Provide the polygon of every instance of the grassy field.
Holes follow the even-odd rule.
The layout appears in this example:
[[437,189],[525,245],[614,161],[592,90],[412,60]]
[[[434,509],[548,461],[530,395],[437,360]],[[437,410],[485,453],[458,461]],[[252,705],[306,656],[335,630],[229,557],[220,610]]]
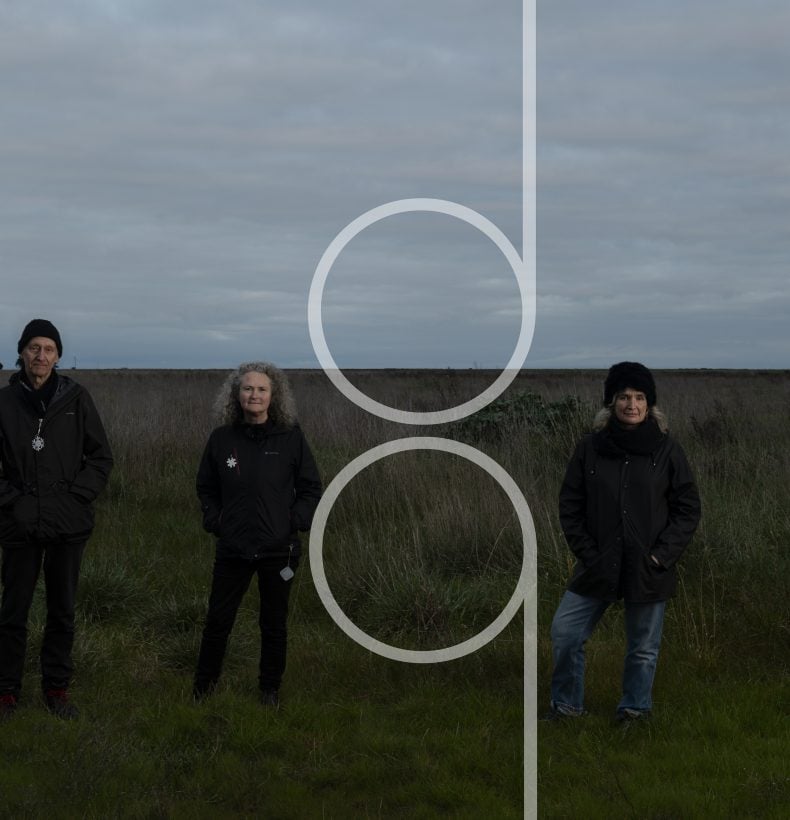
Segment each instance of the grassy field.
[[[234,630],[223,680],[217,695],[197,706],[190,699],[191,678],[207,599],[214,543],[202,530],[193,486],[197,461],[212,424],[209,408],[223,372],[127,371],[70,373],[91,390],[104,418],[117,460],[110,486],[99,503],[97,528],[86,555],[80,588],[74,693],[83,715],[76,723],[59,723],[44,712],[37,693],[37,649],[43,622],[43,593],[35,599],[23,703],[14,720],[0,727],[0,817],[518,818],[523,808],[523,625],[519,616],[494,642],[467,658],[436,665],[410,665],[382,659],[349,640],[327,615],[313,587],[306,552],[293,583],[289,659],[279,712],[263,710],[255,699],[257,656],[256,590],[250,590]],[[659,400],[699,479],[704,519],[683,564],[679,594],[668,610],[652,720],[644,725],[613,726],[623,648],[621,613],[614,607],[589,644],[588,718],[572,725],[540,724],[538,740],[540,818],[776,818],[788,816],[788,670],[790,488],[790,373],[784,372],[658,371]],[[471,637],[494,618],[513,592],[522,561],[521,532],[509,501],[491,477],[466,461],[445,453],[409,452],[377,462],[346,487],[329,517],[323,557],[331,589],[346,613],[373,637],[404,648],[440,648]],[[292,373],[301,419],[326,484],[352,459],[379,443],[406,436],[439,435],[473,444],[507,469],[528,499],[538,535],[538,684],[541,707],[547,706],[550,665],[548,626],[572,564],[557,522],[556,497],[567,457],[597,408],[603,373],[588,371],[524,371],[499,402],[472,420],[430,429],[400,426],[367,415],[344,399],[320,371]],[[346,374],[371,397],[409,411],[439,409],[469,399],[496,378],[485,371],[373,371]]]

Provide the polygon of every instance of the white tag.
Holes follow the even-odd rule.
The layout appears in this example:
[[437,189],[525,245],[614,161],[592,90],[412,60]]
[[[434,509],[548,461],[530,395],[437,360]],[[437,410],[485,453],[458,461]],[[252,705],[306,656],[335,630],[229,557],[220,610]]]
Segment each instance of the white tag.
[[287,566],[281,570],[280,574],[284,581],[288,581],[293,578],[295,573],[290,567],[291,566]]

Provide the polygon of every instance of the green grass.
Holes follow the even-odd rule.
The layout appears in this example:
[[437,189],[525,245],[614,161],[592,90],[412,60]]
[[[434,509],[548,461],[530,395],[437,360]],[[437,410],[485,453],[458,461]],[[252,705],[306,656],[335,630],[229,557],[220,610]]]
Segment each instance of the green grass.
[[[601,818],[782,818],[787,816],[787,734],[780,729],[777,707],[786,686],[775,680],[746,682],[735,673],[712,681],[689,670],[679,679],[659,682],[660,699],[650,722],[614,725],[605,713],[595,714],[569,724],[540,724],[539,794],[549,793],[541,803],[541,816]],[[583,771],[585,787],[579,787]]]
[[[218,693],[200,705],[192,703],[190,689],[210,581],[214,543],[201,529],[193,476],[211,421],[207,411],[224,373],[166,373],[76,373],[92,391],[109,429],[118,464],[98,509],[97,528],[86,553],[79,596],[74,695],[83,715],[74,723],[60,723],[44,712],[37,690],[37,651],[45,614],[41,589],[33,605],[23,703],[14,719],[0,727],[0,817],[518,818],[523,813],[523,624],[520,616],[492,643],[467,658],[439,665],[410,665],[382,659],[350,641],[327,616],[313,587],[306,553],[293,583],[289,656],[280,712],[266,711],[256,703],[257,589],[250,589],[239,614]],[[655,714],[648,723],[624,727],[611,722],[618,696],[623,647],[622,611],[613,606],[588,646],[587,718],[572,724],[538,724],[539,817],[551,818],[780,818],[787,814],[789,561],[790,519],[790,380],[783,374],[658,373],[661,402],[698,475],[704,520],[683,563],[678,597],[669,605],[655,691]],[[405,648],[438,648],[469,638],[494,618],[511,595],[521,566],[520,532],[506,497],[486,473],[449,454],[410,452],[376,463],[346,487],[328,519],[324,558],[329,583],[347,615],[376,638]],[[550,669],[549,623],[572,564],[555,516],[557,493],[567,457],[598,402],[602,373],[523,373],[484,423],[416,430],[371,418],[341,398],[321,373],[293,374],[302,422],[326,483],[355,456],[384,441],[416,434],[461,438],[485,452],[509,471],[528,499],[538,534],[538,696],[547,706]],[[387,404],[421,410],[456,404],[492,381],[488,373],[356,373],[359,385]]]
[[[246,601],[233,637],[226,673],[217,695],[198,705],[190,698],[190,675],[199,637],[197,629],[182,630],[182,644],[164,638],[163,621],[145,614],[127,616],[125,630],[117,623],[83,623],[76,659],[80,672],[74,691],[83,713],[79,722],[61,723],[47,716],[31,691],[12,722],[3,727],[0,780],[4,817],[178,817],[241,816],[299,818],[481,816],[518,817],[522,785],[522,740],[519,680],[514,675],[508,686],[481,688],[477,684],[487,665],[484,655],[442,667],[406,666],[378,658],[345,639],[327,618],[306,618],[300,606],[295,607],[283,707],[279,712],[261,709],[255,698],[256,625],[252,598]],[[519,642],[502,637],[512,668],[521,665]],[[315,606],[306,574],[299,573],[304,586],[298,599],[310,609]],[[189,608],[167,604],[156,613],[172,612],[174,624]],[[497,658],[490,666],[501,673],[502,661]],[[487,655],[501,654],[502,648],[491,647]]]

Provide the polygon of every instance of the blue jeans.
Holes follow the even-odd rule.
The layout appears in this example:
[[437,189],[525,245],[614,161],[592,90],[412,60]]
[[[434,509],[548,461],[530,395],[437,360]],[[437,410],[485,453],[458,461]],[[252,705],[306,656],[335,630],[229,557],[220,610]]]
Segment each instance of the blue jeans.
[[[551,628],[552,647],[554,667],[551,686],[552,708],[564,713],[577,715],[584,713],[585,644],[611,602],[580,595],[566,590],[555,614]],[[622,698],[617,707],[618,711],[628,709],[646,712],[652,708],[652,688],[661,639],[665,602],[645,604],[625,604],[625,623],[627,644],[622,683]]]

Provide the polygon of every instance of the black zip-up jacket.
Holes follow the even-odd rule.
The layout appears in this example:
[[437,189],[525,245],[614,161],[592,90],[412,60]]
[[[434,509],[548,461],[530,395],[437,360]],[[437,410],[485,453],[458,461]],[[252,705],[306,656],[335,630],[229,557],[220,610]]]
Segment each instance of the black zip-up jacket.
[[[568,587],[572,592],[605,600],[623,599],[635,603],[649,603],[668,599],[674,594],[676,586],[676,563],[688,544],[700,518],[700,500],[693,476],[682,448],[668,435],[663,435],[651,454],[624,453],[616,454],[604,446],[605,431],[584,437],[578,445],[568,465],[559,498],[560,522],[567,541],[578,561]],[[651,553],[661,563],[657,566],[651,559]]]
[[196,487],[202,510],[204,529],[217,536],[217,555],[255,560],[267,557],[300,555],[300,545],[296,531],[309,529],[322,492],[322,486],[314,458],[299,426],[288,427],[274,424],[271,420],[262,425],[236,424],[216,428],[210,435],[198,469]]
[[[56,374],[57,386],[45,410],[36,408],[30,398],[30,388],[22,382],[19,373],[14,373],[9,386],[0,390],[0,544],[5,547],[20,547],[32,542],[58,542],[75,543],[87,540],[94,526],[93,502],[106,484],[113,463],[111,451],[101,420],[88,392],[67,376]],[[35,449],[32,442],[37,435],[43,440],[43,447]]]

